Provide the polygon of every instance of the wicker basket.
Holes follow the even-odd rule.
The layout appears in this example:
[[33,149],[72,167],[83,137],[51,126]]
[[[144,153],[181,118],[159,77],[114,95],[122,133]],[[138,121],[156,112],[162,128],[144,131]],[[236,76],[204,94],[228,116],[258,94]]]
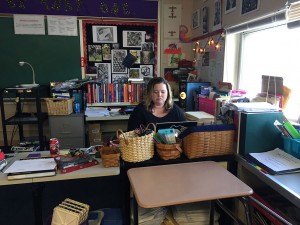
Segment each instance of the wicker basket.
[[176,159],[180,157],[182,152],[183,152],[182,148],[182,144],[181,140],[178,139],[176,144],[166,144],[156,143],[156,150],[158,154],[160,157],[161,158],[165,160],[174,159]]
[[48,112],[48,115],[68,115],[72,113],[73,111],[73,99],[71,98],[45,98],[46,103]]
[[118,147],[114,146],[106,146],[99,149],[102,160],[102,163],[104,167],[118,167],[120,162],[120,150]]
[[153,136],[156,131],[156,127],[153,123],[148,124],[146,128],[147,130],[150,124],[154,127],[154,131],[149,134],[143,136],[139,136],[133,131],[125,132],[125,133],[121,130],[120,129],[116,131],[116,135],[119,140],[120,144],[121,156],[124,161],[131,162],[141,162],[149,159],[153,157],[154,153],[154,140]]
[[234,129],[234,125],[211,125],[207,126],[203,126],[185,129],[184,134],[186,131],[186,135],[183,139],[183,145],[184,153],[189,159],[196,158],[212,156],[223,155],[229,155],[233,154]]

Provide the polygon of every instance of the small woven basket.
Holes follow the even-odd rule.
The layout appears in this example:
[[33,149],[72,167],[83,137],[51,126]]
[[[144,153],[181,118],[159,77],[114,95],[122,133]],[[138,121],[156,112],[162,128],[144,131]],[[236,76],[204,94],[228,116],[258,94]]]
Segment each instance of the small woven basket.
[[68,115],[72,113],[73,111],[73,98],[45,98],[45,100],[48,112],[48,115]]
[[118,147],[114,146],[105,146],[99,149],[102,160],[102,163],[104,167],[118,167],[120,162],[120,150]]
[[156,150],[161,159],[167,160],[172,159],[176,159],[180,157],[183,151],[182,148],[182,144],[181,140],[178,139],[176,144],[166,144],[156,143]]
[[[234,130],[234,126],[228,125],[225,126],[221,125],[212,125],[213,129],[221,129],[219,130],[210,130],[206,131],[192,132],[187,135],[183,138],[183,145],[184,153],[189,159],[221,155],[229,155],[233,154]],[[209,127],[207,126],[201,126],[204,127]]]
[[154,127],[154,131],[149,134],[143,136],[139,136],[135,131],[124,132],[120,129],[116,131],[116,135],[119,140],[120,148],[121,152],[121,156],[124,161],[131,162],[141,162],[149,159],[153,157],[154,155],[154,140],[153,136],[156,131],[156,127],[153,123],[148,124],[146,128],[147,130],[150,124]]

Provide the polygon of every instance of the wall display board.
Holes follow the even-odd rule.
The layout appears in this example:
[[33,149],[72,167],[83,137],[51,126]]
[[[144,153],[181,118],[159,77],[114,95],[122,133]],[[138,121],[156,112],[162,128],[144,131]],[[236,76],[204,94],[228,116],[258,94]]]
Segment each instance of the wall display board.
[[129,80],[134,81],[142,81],[155,76],[156,66],[157,26],[157,22],[136,22],[92,20],[83,20],[82,23],[83,38],[84,58],[84,65],[86,69],[85,75],[92,76],[101,83],[125,83]]
[[36,82],[40,84],[48,84],[52,81],[63,81],[76,78],[81,79],[80,54],[80,40],[79,36],[35,35],[23,35],[15,34],[14,27],[13,18],[9,17],[0,18],[0,26],[2,31],[0,37],[0,59],[1,63],[0,70],[0,87],[9,87],[14,85],[30,83],[32,82],[32,72],[30,66],[19,66],[19,61],[24,61],[29,63],[34,67]]

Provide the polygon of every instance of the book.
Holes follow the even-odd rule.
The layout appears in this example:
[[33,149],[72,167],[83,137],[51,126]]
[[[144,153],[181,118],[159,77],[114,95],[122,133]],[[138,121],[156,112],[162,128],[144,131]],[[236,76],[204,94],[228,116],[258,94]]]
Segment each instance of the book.
[[7,176],[8,180],[21,179],[30,178],[41,177],[50,176],[54,176],[56,173],[56,163],[53,157],[48,157],[46,158],[32,158],[20,159],[13,162],[4,172]]
[[278,148],[275,149],[270,151],[258,153],[250,153],[245,157],[255,164],[259,166],[265,170],[272,175],[275,175],[291,173],[300,172],[300,160]]
[[56,175],[56,170],[45,170],[43,171],[33,171],[29,172],[13,173],[8,173],[7,176],[8,180],[24,179],[33,178],[41,177],[54,176]]

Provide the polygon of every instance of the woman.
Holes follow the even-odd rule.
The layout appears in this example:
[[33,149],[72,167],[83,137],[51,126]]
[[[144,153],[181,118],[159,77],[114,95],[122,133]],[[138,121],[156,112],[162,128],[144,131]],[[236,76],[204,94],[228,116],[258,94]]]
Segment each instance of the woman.
[[134,110],[131,114],[128,123],[128,132],[138,128],[142,125],[146,126],[150,123],[155,123],[153,124],[164,122],[178,122],[186,120],[183,112],[177,105],[173,103],[172,96],[172,92],[169,84],[164,78],[160,77],[155,77],[150,80],[147,86],[145,98],[143,102],[136,106]]

